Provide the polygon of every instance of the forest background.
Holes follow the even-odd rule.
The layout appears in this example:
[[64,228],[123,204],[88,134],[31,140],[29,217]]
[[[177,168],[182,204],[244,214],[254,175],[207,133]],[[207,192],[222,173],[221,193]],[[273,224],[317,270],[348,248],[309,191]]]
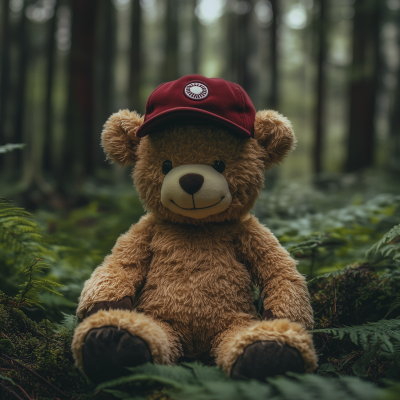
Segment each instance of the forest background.
[[[0,198],[0,293],[0,394],[2,398],[105,398],[260,399],[327,399],[334,394],[345,399],[395,399],[399,392],[400,370],[400,152],[400,0],[0,0]],[[274,108],[291,120],[299,142],[297,148],[282,165],[266,172],[266,185],[253,211],[266,224],[299,262],[298,269],[307,276],[316,323],[314,338],[321,362],[316,376],[277,378],[266,383],[230,383],[216,368],[194,364],[167,369],[150,365],[130,376],[127,381],[110,383],[94,391],[74,367],[69,348],[77,300],[84,281],[110,251],[119,235],[140,218],[144,210],[133,188],[129,170],[107,163],[99,143],[102,126],[110,114],[124,107],[143,113],[147,97],[160,83],[193,73],[222,78],[239,83],[248,93],[257,109]],[[258,289],[254,288],[255,303],[262,314]]]

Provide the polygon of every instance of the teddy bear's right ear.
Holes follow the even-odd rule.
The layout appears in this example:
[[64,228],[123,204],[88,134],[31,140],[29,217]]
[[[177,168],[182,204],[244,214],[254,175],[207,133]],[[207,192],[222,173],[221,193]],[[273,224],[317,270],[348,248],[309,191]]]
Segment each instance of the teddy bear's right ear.
[[137,157],[136,153],[140,139],[136,137],[136,132],[143,122],[143,118],[136,111],[120,110],[119,112],[112,114],[105,124],[102,133],[102,145],[108,159],[118,163],[122,166],[133,164],[137,161]]

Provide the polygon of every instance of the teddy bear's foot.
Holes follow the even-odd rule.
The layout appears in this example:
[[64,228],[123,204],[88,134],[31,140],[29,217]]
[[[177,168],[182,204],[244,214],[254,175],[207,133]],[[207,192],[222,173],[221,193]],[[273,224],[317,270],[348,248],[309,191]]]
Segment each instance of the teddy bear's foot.
[[247,379],[256,379],[263,382],[268,377],[285,374],[286,372],[305,373],[305,368],[304,363],[300,354],[296,349],[286,344],[282,344],[274,341],[258,341],[244,348],[244,351],[237,360],[234,365],[231,372],[231,378],[244,380]]
[[102,382],[114,379],[129,374],[129,371],[125,368],[141,365],[147,362],[152,362],[153,358],[146,342],[138,336],[133,336],[125,330],[112,326],[91,329],[86,336],[82,349],[82,357],[83,369],[86,375],[92,383],[98,384]]

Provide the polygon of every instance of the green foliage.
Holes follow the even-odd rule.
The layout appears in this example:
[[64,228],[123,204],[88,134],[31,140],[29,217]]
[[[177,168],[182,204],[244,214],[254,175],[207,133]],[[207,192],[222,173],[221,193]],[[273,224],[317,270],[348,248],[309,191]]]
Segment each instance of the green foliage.
[[0,339],[0,352],[6,354],[10,354],[14,348],[14,346],[12,342],[8,339]]
[[8,144],[0,146],[0,154],[4,154],[5,153],[10,152],[16,149],[23,149],[25,146],[25,144]]
[[352,342],[357,345],[360,344],[364,349],[368,349],[372,346],[380,345],[385,347],[385,351],[393,352],[393,345],[392,341],[398,342],[400,345],[400,320],[396,319],[392,320],[383,320],[376,322],[372,322],[358,326],[335,328],[318,329],[313,331],[315,333],[326,333],[336,335],[332,337],[342,340],[345,335],[349,335]]
[[332,379],[314,375],[300,375],[292,374],[288,377],[277,377],[269,380],[265,383],[254,381],[230,381],[222,371],[215,367],[207,367],[197,363],[185,364],[173,367],[148,364],[134,368],[130,368],[131,375],[99,385],[96,390],[102,390],[112,394],[117,398],[127,400],[135,400],[144,399],[149,386],[159,384],[165,387],[162,391],[174,400],[256,400],[263,399],[286,400],[317,400],[326,399],[361,400],[376,399],[392,391],[381,389],[368,382],[355,378],[345,377],[341,379]]
[[61,294],[51,289],[54,287],[60,287],[64,286],[56,282],[41,278],[33,276],[34,273],[42,273],[44,268],[48,268],[47,266],[40,263],[41,259],[36,259],[34,263],[30,266],[21,270],[18,276],[28,276],[28,280],[23,283],[22,288],[15,298],[18,307],[23,304],[30,306],[40,306],[40,299],[39,294],[45,291],[58,295]]
[[395,298],[390,306],[388,311],[385,317],[385,318],[394,311],[398,308],[400,307],[400,295]]
[[[293,184],[282,188],[278,188],[272,192],[264,192],[257,203],[255,210],[261,221],[267,225],[294,257],[300,260],[299,270],[310,278],[329,272],[340,270],[350,264],[363,260],[366,252],[372,245],[378,241],[387,230],[400,222],[400,196],[392,194],[381,194],[373,197],[363,202],[352,191],[345,196],[343,191],[325,194],[320,191],[300,187]],[[348,205],[343,202],[353,196],[353,204]],[[337,204],[338,208],[332,209],[332,204]]]
[[50,252],[46,247],[46,239],[40,226],[32,220],[32,215],[21,208],[15,206],[7,201],[6,199],[0,198],[0,251],[8,254],[13,253],[13,262],[16,262],[18,255],[20,260],[33,259],[43,257]]
[[388,232],[384,236],[367,251],[366,257],[369,261],[377,263],[385,260],[390,259],[398,266],[400,266],[400,224],[395,226]]

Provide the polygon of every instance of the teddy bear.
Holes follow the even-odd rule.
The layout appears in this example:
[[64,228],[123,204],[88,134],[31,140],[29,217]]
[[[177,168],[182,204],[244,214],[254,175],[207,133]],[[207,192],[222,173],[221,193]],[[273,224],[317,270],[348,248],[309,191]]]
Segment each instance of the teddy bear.
[[[309,331],[313,326],[313,315],[305,279],[296,269],[296,263],[271,232],[250,212],[263,186],[265,170],[280,162],[295,146],[296,140],[289,120],[273,110],[256,111],[248,95],[239,85],[219,78],[209,78],[199,75],[189,75],[157,87],[147,100],[144,117],[134,111],[122,110],[112,115],[105,124],[102,134],[102,145],[108,158],[122,166],[133,165],[133,183],[147,213],[118,239],[111,253],[85,283],[79,301],[77,315],[81,322],[75,330],[72,347],[77,366],[91,382],[98,383],[128,374],[127,368],[149,363],[173,365],[183,360],[198,360],[206,364],[219,366],[233,379],[263,379],[288,372],[311,372],[317,367],[317,359]],[[261,319],[257,314],[253,301],[251,284],[259,288],[263,299],[264,311]]]

